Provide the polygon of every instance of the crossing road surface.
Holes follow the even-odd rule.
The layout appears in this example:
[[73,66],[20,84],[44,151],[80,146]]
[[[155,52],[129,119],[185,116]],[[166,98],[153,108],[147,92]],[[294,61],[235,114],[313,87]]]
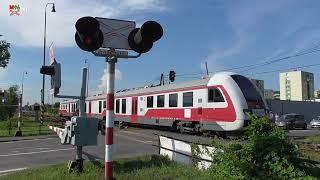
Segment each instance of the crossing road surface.
[[[75,150],[73,146],[69,145],[61,145],[59,137],[50,137],[46,139],[39,139],[8,142],[0,142],[0,176],[11,172],[21,170],[27,168],[53,164],[64,163],[75,158]],[[158,138],[155,134],[160,134],[189,141],[205,143],[209,143],[213,140],[209,137],[197,136],[190,134],[183,134],[159,130],[135,128],[131,127],[127,129],[118,130],[116,127],[114,137],[114,159],[129,157],[148,154],[154,154],[158,153],[158,148],[151,145],[154,145],[158,144]],[[104,155],[105,145],[104,136],[99,135],[98,146],[92,146],[84,147],[84,159],[91,159],[104,160]],[[288,131],[288,135],[292,137],[302,137],[320,135],[320,129],[309,129],[307,130],[292,130]]]
[[[32,167],[62,163],[75,158],[75,150],[73,146],[69,145],[60,145],[60,138],[51,138],[44,139],[39,139],[8,142],[0,142],[0,175],[6,174],[10,172]],[[114,140],[114,157],[115,159],[148,154],[156,154],[159,150],[151,144],[157,144],[158,140],[156,136],[152,134],[148,135],[140,134],[139,132],[121,131],[115,129]],[[89,155],[90,159],[100,159],[104,160],[105,141],[103,136],[99,135],[98,146],[92,146],[84,147],[84,152]],[[82,157],[87,160],[89,159],[86,155]]]

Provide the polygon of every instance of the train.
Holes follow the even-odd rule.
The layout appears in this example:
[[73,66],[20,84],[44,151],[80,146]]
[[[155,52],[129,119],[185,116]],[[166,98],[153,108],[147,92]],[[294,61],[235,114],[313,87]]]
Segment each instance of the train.
[[[115,94],[114,105],[115,122],[119,122],[134,125],[142,125],[163,126],[171,128],[181,132],[187,131],[202,132],[210,131],[215,132],[233,132],[240,131],[250,123],[250,113],[259,116],[267,116],[269,111],[265,100],[255,84],[248,78],[239,74],[231,72],[220,72],[206,78],[179,83],[174,83],[163,85],[130,89],[117,91]],[[101,95],[91,96],[86,98],[85,112],[88,117],[96,117],[102,120],[105,120],[106,98],[106,94],[99,94]],[[79,114],[79,101],[75,100],[68,100],[60,103],[60,115],[64,117],[70,117]]]

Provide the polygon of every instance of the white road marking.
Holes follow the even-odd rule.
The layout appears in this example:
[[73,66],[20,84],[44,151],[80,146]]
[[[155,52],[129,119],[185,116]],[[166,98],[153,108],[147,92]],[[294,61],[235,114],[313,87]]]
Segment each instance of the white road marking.
[[34,141],[45,140],[56,139],[58,138],[46,138],[44,139],[38,139],[24,140],[14,141],[4,142],[0,142],[1,143],[7,144],[12,143],[26,142],[29,141]]
[[126,136],[127,135],[115,134],[118,136],[124,137],[124,138],[138,142],[146,144],[148,144],[152,145],[153,143],[153,141],[146,141],[140,140]]
[[64,149],[57,149],[44,151],[30,152],[26,153],[22,153],[8,154],[0,155],[0,157],[7,157],[12,156],[27,155],[34,154],[45,153],[50,152],[63,151],[70,150],[74,150],[74,148],[66,148]]
[[[56,144],[52,145],[42,145],[42,147],[26,147],[12,148],[12,150],[16,150],[23,149],[23,150],[28,149],[39,149],[47,147],[54,147],[52,146],[56,147],[58,145]],[[45,148],[48,149],[50,148]]]
[[149,135],[135,132],[129,131],[118,131],[121,132],[129,134],[134,134],[141,137],[144,137],[157,140],[159,138],[155,137],[151,137],[154,135]]
[[27,167],[22,167],[24,168],[18,168],[14,169],[4,170],[0,171],[0,174],[8,173],[12,172],[19,171],[27,169]]

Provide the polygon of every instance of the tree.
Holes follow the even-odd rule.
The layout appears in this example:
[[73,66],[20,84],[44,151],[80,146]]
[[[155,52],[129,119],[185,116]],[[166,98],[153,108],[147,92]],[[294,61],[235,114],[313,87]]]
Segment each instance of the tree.
[[9,60],[11,56],[9,51],[10,47],[10,43],[5,42],[7,41],[2,40],[1,42],[0,40],[0,67],[5,68],[9,62]]
[[60,106],[60,102],[56,102],[54,105],[54,108],[59,108]]
[[19,87],[18,85],[14,85],[14,86],[9,87],[8,91],[7,104],[9,106],[6,106],[7,108],[8,117],[10,118],[14,116],[14,114],[17,110],[18,109],[19,97]]

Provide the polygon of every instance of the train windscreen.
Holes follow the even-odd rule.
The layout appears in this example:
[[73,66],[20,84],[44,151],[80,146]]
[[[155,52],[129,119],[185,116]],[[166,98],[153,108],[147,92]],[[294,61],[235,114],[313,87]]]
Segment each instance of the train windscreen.
[[251,81],[247,78],[243,76],[239,75],[230,75],[237,84],[241,90],[248,104],[249,108],[264,108],[264,104],[261,96],[257,89],[256,89]]

